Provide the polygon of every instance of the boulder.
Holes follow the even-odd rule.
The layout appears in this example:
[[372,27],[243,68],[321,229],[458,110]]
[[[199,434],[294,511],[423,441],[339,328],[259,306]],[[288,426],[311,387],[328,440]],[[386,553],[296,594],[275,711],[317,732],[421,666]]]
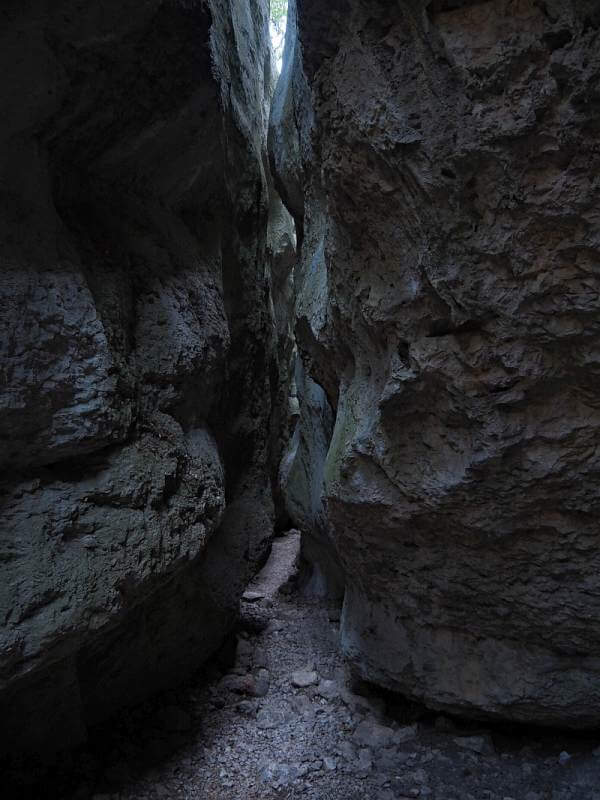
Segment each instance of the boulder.
[[[284,120],[270,137],[272,161],[290,210],[304,229],[296,273],[296,339],[309,378],[323,388],[335,418],[323,465],[316,459],[313,474],[323,473],[323,547],[335,552],[346,581],[341,644],[361,677],[446,711],[584,729],[600,722],[600,553],[596,542],[600,505],[600,327],[600,262],[598,112],[600,105],[600,17],[595,2],[422,1],[391,4],[361,0],[297,0],[287,57],[276,93]],[[327,428],[303,411],[305,442],[322,437]],[[303,207],[297,208],[298,182],[302,185]]]
[[3,9],[0,147],[0,479],[0,692],[2,749],[50,749],[80,742],[90,724],[189,672],[215,651],[233,624],[242,590],[266,553],[274,525],[269,453],[271,398],[277,395],[276,347],[272,315],[267,219],[272,196],[265,171],[268,103],[271,89],[268,3],[221,0],[179,2],[124,0],[48,3],[37,0]]

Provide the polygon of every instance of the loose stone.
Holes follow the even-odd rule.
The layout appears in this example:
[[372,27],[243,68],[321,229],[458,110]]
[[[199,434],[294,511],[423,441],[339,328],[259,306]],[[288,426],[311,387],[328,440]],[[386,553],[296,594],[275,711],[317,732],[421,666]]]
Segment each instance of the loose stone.
[[297,688],[306,688],[317,683],[318,683],[318,676],[316,671],[309,671],[301,670],[293,673],[291,679],[292,685]]

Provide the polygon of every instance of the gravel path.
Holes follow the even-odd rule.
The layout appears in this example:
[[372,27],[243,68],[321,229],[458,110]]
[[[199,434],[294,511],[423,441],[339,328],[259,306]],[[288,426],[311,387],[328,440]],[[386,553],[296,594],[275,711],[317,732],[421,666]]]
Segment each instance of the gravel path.
[[[294,800],[401,800],[406,797],[439,800],[600,800],[600,756],[593,752],[600,738],[523,731],[492,731],[436,715],[396,697],[383,697],[352,681],[338,651],[339,610],[280,591],[296,562],[298,541],[290,537],[276,542],[271,561],[248,589],[237,635],[191,684],[165,694],[98,729],[87,749],[74,755],[40,783],[21,789],[13,796],[73,800],[179,800]],[[39,779],[39,772],[32,768],[19,776],[19,781]]]

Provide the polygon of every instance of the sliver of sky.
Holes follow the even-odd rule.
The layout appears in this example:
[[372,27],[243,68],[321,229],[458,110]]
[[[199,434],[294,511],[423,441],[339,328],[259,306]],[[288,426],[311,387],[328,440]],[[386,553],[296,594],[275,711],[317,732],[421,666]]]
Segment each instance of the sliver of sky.
[[281,73],[283,51],[287,18],[287,0],[270,0],[270,36],[274,54],[275,66],[277,74]]

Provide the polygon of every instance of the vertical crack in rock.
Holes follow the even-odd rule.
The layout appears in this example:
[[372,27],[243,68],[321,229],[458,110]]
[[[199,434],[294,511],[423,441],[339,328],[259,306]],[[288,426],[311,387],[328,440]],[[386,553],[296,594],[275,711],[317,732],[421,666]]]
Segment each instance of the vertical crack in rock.
[[294,324],[294,339],[301,347],[294,350],[290,402],[291,427],[279,472],[279,483],[287,512],[293,522],[303,533],[302,548],[305,561],[312,568],[303,590],[319,595],[342,596],[344,583],[343,572],[327,532],[327,518],[323,503],[325,462],[333,430],[333,408],[337,388],[319,368],[323,361],[312,357],[311,344],[316,344],[316,337],[311,336],[309,320],[316,325],[327,288],[322,245],[324,234],[324,218],[317,189],[308,199],[307,171],[310,164],[317,165],[319,156],[313,148],[310,90],[304,73],[301,47],[297,37],[296,6],[290,2],[282,69],[272,102],[269,126],[269,155],[276,189],[294,218],[300,252],[311,255],[308,265],[302,258],[296,265],[293,274],[293,304],[290,309]]
[[[300,422],[284,477],[296,522],[337,555],[346,578],[342,646],[364,678],[438,707],[475,716],[579,727],[596,726],[600,719],[600,595],[598,547],[600,406],[598,400],[600,218],[598,172],[600,19],[594,2],[384,2],[298,0],[289,15],[287,53],[273,105],[269,143],[276,184],[299,228],[301,252],[296,272],[296,334],[305,383],[321,386],[336,420],[324,455],[328,416],[317,412],[312,389],[300,397]],[[314,483],[323,475],[322,495],[314,503]]]

